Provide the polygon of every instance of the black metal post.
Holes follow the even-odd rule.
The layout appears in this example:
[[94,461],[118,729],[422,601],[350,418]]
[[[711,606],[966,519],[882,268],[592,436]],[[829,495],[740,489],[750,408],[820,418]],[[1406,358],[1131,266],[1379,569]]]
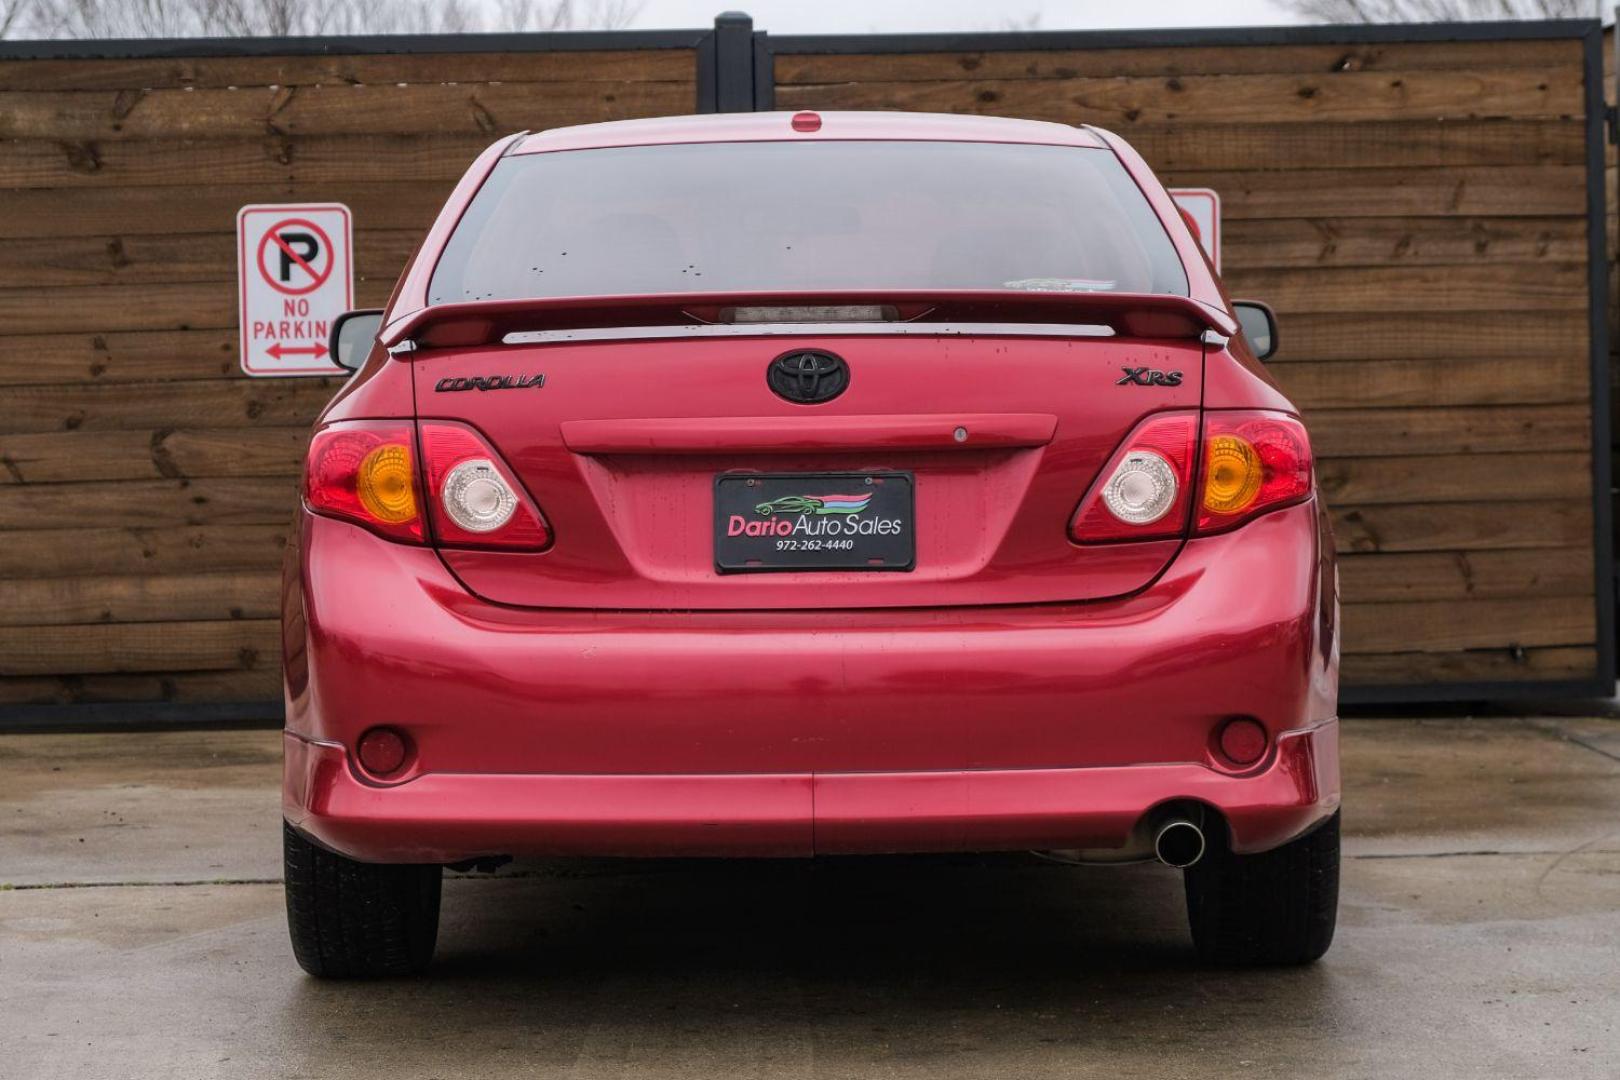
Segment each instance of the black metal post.
[[714,34],[714,112],[752,112],[755,106],[753,23],[751,16],[741,12],[729,11],[716,16]]

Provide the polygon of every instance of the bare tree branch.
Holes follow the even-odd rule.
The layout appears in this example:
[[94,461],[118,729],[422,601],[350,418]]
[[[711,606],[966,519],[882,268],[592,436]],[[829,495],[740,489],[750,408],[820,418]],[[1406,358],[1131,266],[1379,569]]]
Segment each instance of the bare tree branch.
[[1033,11],[1021,16],[1007,16],[1002,18],[999,29],[1003,31],[1014,32],[1024,32],[1037,31],[1041,28],[1042,16],[1039,11]]
[[0,4],[0,40],[11,37],[13,29],[19,22],[30,4],[31,0],[3,0]]
[[1604,0],[1287,0],[1286,6],[1307,18],[1324,23],[1355,23],[1359,24],[1499,20],[1531,20],[1599,17]]
[[0,37],[62,38],[304,36],[591,29],[614,29],[629,26],[640,12],[641,0],[500,0],[489,14],[473,0],[0,0]]

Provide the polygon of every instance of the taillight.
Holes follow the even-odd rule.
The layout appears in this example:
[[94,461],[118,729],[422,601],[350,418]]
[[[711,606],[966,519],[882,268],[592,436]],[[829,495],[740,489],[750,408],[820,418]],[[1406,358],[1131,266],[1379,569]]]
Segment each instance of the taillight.
[[1195,412],[1173,412],[1150,417],[1135,429],[1103,471],[1103,481],[1084,499],[1071,522],[1070,534],[1076,542],[1089,543],[1172,538],[1182,536],[1186,527],[1193,456],[1199,421]]
[[304,496],[311,511],[355,522],[391,539],[422,544],[424,536],[420,494],[415,465],[414,432],[410,420],[340,421],[313,434],[305,465]]
[[1211,411],[1205,414],[1204,460],[1196,527],[1199,534],[1224,531],[1269,510],[1304,500],[1312,491],[1312,454],[1304,425],[1296,418],[1285,414],[1259,411]]
[[550,544],[551,533],[542,515],[495,450],[472,427],[445,421],[422,421],[419,426],[435,543],[443,546],[538,551]]
[[1210,534],[1230,529],[1262,513],[1304,500],[1312,491],[1312,454],[1303,423],[1286,414],[1254,410],[1218,410],[1205,413],[1199,484],[1191,484],[1193,453],[1198,433],[1198,414],[1181,412],[1158,414],[1140,424],[1102,471],[1103,481],[1085,497],[1071,524],[1071,538],[1080,544],[1174,538],[1185,534],[1190,507],[1196,506],[1196,534]]

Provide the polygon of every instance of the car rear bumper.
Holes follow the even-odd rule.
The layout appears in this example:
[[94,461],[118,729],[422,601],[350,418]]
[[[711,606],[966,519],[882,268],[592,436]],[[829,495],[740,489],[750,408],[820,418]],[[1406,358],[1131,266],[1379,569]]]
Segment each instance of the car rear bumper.
[[286,735],[285,815],[294,827],[323,845],[366,861],[454,863],[483,855],[775,855],[1073,848],[1122,849],[1140,838],[1155,809],[1167,801],[1195,802],[1219,811],[1229,826],[1233,848],[1239,852],[1266,851],[1308,830],[1338,807],[1338,723],[1330,721],[1283,735],[1268,767],[1246,776],[1224,775],[1201,765],[1179,764],[1067,769],[746,775],[569,775],[429,773],[393,788],[369,784],[351,767],[344,746]]
[[[1238,851],[1263,851],[1307,830],[1338,807],[1336,598],[1314,504],[1272,513],[1232,533],[1192,541],[1158,582],[1121,601],[1015,607],[832,612],[611,613],[511,609],[470,596],[432,551],[386,542],[354,526],[305,514],[290,559],[283,631],[288,713],[284,811],[293,826],[329,848],[369,861],[452,861],[493,854],[788,854],[1048,848],[1138,848],[1147,819],[1166,802],[1201,803],[1225,817]],[[404,730],[414,748],[407,766],[387,783],[366,775],[353,754],[362,732],[380,724]],[[1272,737],[1264,759],[1243,769],[1219,757],[1214,733],[1231,716],[1256,718]]]

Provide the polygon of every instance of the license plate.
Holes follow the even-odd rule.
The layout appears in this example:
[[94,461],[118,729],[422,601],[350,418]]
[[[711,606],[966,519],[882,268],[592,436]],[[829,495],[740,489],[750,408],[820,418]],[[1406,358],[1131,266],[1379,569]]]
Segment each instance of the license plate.
[[869,473],[721,474],[715,480],[715,565],[720,572],[788,570],[911,570],[915,562],[913,476],[904,472]]

